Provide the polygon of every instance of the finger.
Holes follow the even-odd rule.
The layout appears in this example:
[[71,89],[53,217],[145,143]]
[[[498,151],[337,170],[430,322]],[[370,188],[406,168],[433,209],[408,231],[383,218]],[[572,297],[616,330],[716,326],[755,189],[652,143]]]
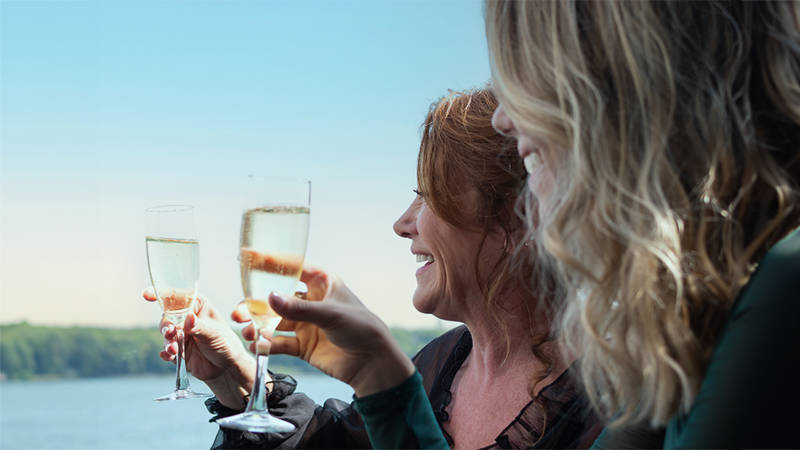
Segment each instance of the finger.
[[312,267],[303,267],[303,258],[292,255],[278,255],[263,253],[247,248],[242,248],[240,254],[240,263],[243,267],[253,271],[262,271],[279,274],[294,274],[301,270],[300,281],[308,285],[309,300],[322,300],[329,289],[329,278],[326,272],[318,268]]
[[143,298],[147,301],[154,301],[158,300],[151,286],[148,288],[144,289],[142,293]]
[[274,311],[284,318],[296,321],[309,322],[324,328],[325,325],[330,323],[340,315],[334,308],[334,304],[315,301],[307,301],[294,298],[290,298],[278,293],[272,292],[269,297],[269,302]]
[[176,342],[171,342],[165,345],[164,351],[165,353],[174,357],[178,352],[178,343]]
[[[196,343],[202,347],[219,352],[223,352],[230,348],[228,343],[224,337],[224,329],[220,328],[213,320],[209,318],[199,317],[193,314],[188,314],[184,326],[185,335],[193,337],[188,343]],[[189,346],[187,343],[187,356]]]
[[271,342],[267,339],[258,339],[254,344],[254,353],[258,355],[269,355],[270,353]]
[[260,329],[258,332],[261,338],[269,340],[273,338],[274,334],[274,332],[270,330],[266,329]]
[[304,267],[300,277],[300,281],[306,284],[308,290],[305,297],[300,297],[309,300],[320,300],[324,299],[330,287],[330,277],[324,270],[313,267]]
[[294,356],[299,356],[300,352],[299,353],[300,346],[298,337],[293,336],[276,336],[271,340],[270,353],[274,355],[277,354],[282,354]]
[[251,342],[248,347],[251,352],[257,354],[264,354],[269,355],[282,354],[294,356],[299,356],[299,350],[300,346],[298,338],[294,336],[274,336],[271,340],[261,339],[255,342]]
[[177,337],[177,328],[173,324],[168,322],[166,325],[161,328],[161,333],[165,340],[170,342],[175,340]]
[[163,360],[167,362],[172,362],[175,358],[175,356],[171,354],[164,350],[162,350],[159,354],[162,360]]
[[255,340],[256,332],[255,328],[253,324],[250,324],[242,330],[242,335],[245,340],[249,341],[253,341]]
[[184,323],[184,331],[186,335],[190,335],[194,334],[197,329],[197,325],[198,319],[195,314],[188,314]]
[[300,277],[300,281],[304,283],[308,284],[309,281],[316,281],[321,275],[326,273],[321,269],[316,267],[310,266],[304,266]]
[[192,368],[189,364],[189,362],[194,360],[193,355],[194,352],[197,347],[195,341],[191,339],[186,339],[185,346],[183,352],[183,356],[186,362],[186,368],[190,373],[192,370]]
[[295,255],[275,255],[263,253],[247,248],[242,248],[240,252],[240,263],[243,269],[248,269],[251,271],[262,271],[276,274],[285,275],[296,274],[302,268],[303,258]]
[[246,303],[243,301],[236,306],[231,314],[232,320],[238,323],[242,323],[250,321],[251,317],[247,308]]
[[276,331],[294,332],[297,328],[298,322],[286,319],[282,319],[276,327]]
[[198,296],[196,300],[195,313],[198,317],[208,317],[212,319],[218,319],[222,318],[220,311],[216,309],[215,305],[209,300],[204,297]]

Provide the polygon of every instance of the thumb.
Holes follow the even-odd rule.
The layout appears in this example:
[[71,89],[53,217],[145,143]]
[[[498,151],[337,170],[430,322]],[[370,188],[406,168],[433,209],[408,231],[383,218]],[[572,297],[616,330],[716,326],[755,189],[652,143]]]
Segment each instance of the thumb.
[[194,314],[188,314],[184,324],[184,331],[187,336],[192,336],[206,341],[212,339],[211,331],[203,319],[199,318]]
[[269,298],[269,302],[274,311],[284,318],[293,321],[310,322],[322,328],[334,321],[340,314],[336,311],[332,310],[330,304],[319,301],[311,301],[303,300],[293,297],[288,297],[282,294],[271,292]]

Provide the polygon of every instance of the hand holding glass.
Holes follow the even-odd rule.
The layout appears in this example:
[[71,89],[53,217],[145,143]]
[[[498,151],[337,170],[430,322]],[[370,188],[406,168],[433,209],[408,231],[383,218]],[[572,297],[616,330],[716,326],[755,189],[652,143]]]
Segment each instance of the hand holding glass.
[[187,205],[166,205],[146,209],[145,213],[147,225],[146,250],[149,275],[154,292],[165,317],[176,326],[178,337],[178,354],[176,358],[176,388],[171,394],[153,399],[159,401],[206,397],[211,394],[193,392],[190,387],[183,357],[184,353],[184,337],[182,329],[185,318],[192,308],[197,295],[197,286],[199,275],[199,252],[194,213],[194,207]]

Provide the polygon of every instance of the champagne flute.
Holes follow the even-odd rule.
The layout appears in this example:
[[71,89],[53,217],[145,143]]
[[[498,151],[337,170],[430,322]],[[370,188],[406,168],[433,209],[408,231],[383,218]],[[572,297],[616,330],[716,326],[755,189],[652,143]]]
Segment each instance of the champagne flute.
[[175,390],[169,394],[153,400],[160,401],[205,397],[211,396],[205,393],[197,393],[191,390],[184,362],[184,343],[183,324],[187,314],[191,311],[197,295],[197,287],[199,275],[199,247],[195,222],[194,207],[189,205],[163,205],[149,208],[145,210],[147,233],[145,240],[149,276],[155,294],[165,317],[177,327],[178,353],[176,359],[176,381]]
[[[251,176],[248,182],[248,194],[259,199],[247,206],[242,215],[239,259],[242,285],[246,303],[254,324],[257,329],[256,338],[262,339],[261,332],[273,333],[281,319],[269,306],[268,297],[272,291],[290,295],[294,293],[301,273],[307,244],[310,209],[310,181],[285,181],[261,179]],[[265,433],[288,432],[295,429],[294,425],[269,414],[266,397],[267,391],[266,387],[268,354],[257,354],[256,377],[248,404],[244,413],[216,420],[220,426],[244,431]]]

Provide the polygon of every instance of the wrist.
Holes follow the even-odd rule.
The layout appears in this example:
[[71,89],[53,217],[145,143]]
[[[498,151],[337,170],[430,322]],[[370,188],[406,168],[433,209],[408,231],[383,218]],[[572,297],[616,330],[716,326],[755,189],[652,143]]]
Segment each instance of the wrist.
[[365,365],[352,379],[351,384],[357,397],[363,397],[387,390],[400,384],[412,376],[415,371],[415,367],[409,358],[396,346],[392,345],[391,351],[384,352],[370,359],[370,363]]
[[255,369],[255,361],[247,354],[244,358],[240,358],[237,364],[232,364],[218,376],[204,381],[214,394],[222,405],[233,410],[243,410],[246,406],[254,381]]

